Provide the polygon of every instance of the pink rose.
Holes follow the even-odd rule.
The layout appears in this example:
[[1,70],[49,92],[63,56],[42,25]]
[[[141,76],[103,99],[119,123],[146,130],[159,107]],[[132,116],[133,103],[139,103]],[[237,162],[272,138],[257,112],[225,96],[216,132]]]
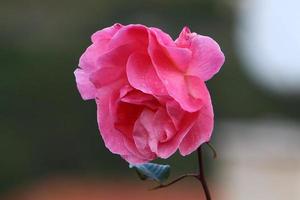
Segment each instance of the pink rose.
[[75,71],[77,86],[83,99],[95,99],[97,104],[97,116],[100,132],[107,148],[112,152],[119,155],[130,163],[135,164],[148,162],[158,157],[167,158],[178,150],[184,156],[193,152],[203,143],[209,141],[212,133],[214,120],[213,115],[213,110],[209,92],[206,86],[205,82],[218,72],[224,62],[224,56],[218,44],[212,38],[192,33],[186,26],[174,42],[171,37],[160,29],[147,27],[142,25],[126,25],[117,24],[99,31],[91,35],[92,45],[88,47],[80,59],[79,66]]

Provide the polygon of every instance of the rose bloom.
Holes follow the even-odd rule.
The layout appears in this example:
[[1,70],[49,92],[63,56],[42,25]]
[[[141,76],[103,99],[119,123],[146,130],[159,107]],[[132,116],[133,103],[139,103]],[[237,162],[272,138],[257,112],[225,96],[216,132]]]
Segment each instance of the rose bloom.
[[101,135],[107,148],[113,153],[118,154],[131,164],[138,164],[148,162],[158,157],[167,158],[179,150],[180,154],[184,156],[193,152],[202,144],[210,140],[213,128],[214,118],[210,95],[205,83],[210,78],[219,71],[224,62],[224,56],[218,44],[212,38],[192,33],[186,26],[175,41],[167,34],[158,28],[150,28],[143,25],[126,25],[117,24],[96,32],[91,37],[92,45],[88,47],[81,57],[79,63],[79,68],[74,71],[78,89],[83,99],[95,99],[97,106],[97,119]]

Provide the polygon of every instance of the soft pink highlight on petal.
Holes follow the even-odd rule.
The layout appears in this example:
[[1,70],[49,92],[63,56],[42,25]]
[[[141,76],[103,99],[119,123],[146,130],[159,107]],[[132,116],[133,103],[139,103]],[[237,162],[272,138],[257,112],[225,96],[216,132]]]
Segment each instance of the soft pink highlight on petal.
[[105,28],[94,33],[91,37],[92,42],[95,43],[101,43],[101,45],[106,45],[102,43],[108,43],[111,39],[111,38],[124,26],[118,23],[117,23],[112,26],[107,28]]
[[76,69],[74,73],[75,77],[76,77],[77,87],[80,93],[82,98],[85,100],[91,99],[95,98],[96,90],[96,89],[92,83],[90,82],[88,74],[83,70],[81,69]]
[[79,63],[79,67],[83,69],[88,71],[92,71],[96,70],[99,66],[98,64],[97,66],[97,61],[100,56],[107,51],[108,51],[108,45],[112,37],[121,29],[122,25],[118,24],[116,24],[111,27],[106,28],[99,31],[98,31],[92,35],[91,39],[93,43],[91,46],[89,46],[81,57]]
[[80,58],[79,63],[79,67],[88,72],[90,72],[96,70],[99,66],[97,65],[97,61],[99,57],[100,57],[102,53],[104,53],[106,49],[104,51],[103,47],[92,44],[92,45],[88,47],[84,53]]
[[197,76],[205,81],[210,79],[219,71],[225,60],[224,54],[222,52],[219,46],[211,37],[199,35],[195,33],[191,33],[188,27],[184,27],[178,38],[177,38],[175,42],[177,46],[190,49],[192,53],[192,58],[189,64],[188,70],[187,74]]
[[188,74],[200,77],[201,79],[205,81],[210,79],[219,71],[225,60],[225,59],[224,55],[220,49],[219,45],[212,39],[206,36],[202,36],[198,35],[192,39],[191,48],[191,49],[193,53],[193,57],[188,70]]

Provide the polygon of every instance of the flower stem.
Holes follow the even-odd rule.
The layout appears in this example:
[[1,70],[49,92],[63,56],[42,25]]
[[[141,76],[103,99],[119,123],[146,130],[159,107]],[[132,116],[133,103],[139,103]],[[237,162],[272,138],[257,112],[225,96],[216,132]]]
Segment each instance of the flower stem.
[[211,197],[208,187],[205,177],[204,173],[204,169],[202,153],[201,145],[197,150],[198,158],[199,172],[198,179],[201,183],[205,194],[206,200],[211,200]]
[[185,178],[189,177],[193,177],[198,179],[198,174],[185,174],[175,179],[167,184],[163,184],[158,186],[151,189],[149,190],[154,190],[164,188],[172,185]]
[[[185,174],[181,176],[166,184],[162,184],[158,186],[151,189],[152,190],[154,190],[164,188],[172,185],[185,178],[189,177],[193,177],[199,180],[203,188],[206,199],[207,200],[211,200],[211,196],[208,187],[205,177],[204,173],[204,169],[202,153],[201,145],[197,150],[198,160],[199,170],[197,174]],[[214,148],[208,143],[207,143],[212,150],[214,155],[215,158],[216,156],[216,152]]]

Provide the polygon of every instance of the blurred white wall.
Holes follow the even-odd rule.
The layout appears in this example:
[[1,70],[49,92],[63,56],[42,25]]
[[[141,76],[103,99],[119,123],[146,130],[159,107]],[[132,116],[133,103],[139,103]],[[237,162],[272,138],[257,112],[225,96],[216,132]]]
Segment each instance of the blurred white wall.
[[283,95],[300,95],[300,7],[300,0],[241,0],[237,1],[236,16],[237,21],[236,28],[236,43],[237,51],[245,65],[248,73],[253,80],[255,82],[267,89]]
[[300,200],[300,147],[299,143],[300,139],[300,127],[299,123],[277,119],[272,120],[234,121],[228,121],[223,124],[219,132],[222,132],[222,141],[217,145],[219,154],[219,174],[216,176],[218,180],[218,185],[222,186],[226,196],[224,199],[235,200]]

